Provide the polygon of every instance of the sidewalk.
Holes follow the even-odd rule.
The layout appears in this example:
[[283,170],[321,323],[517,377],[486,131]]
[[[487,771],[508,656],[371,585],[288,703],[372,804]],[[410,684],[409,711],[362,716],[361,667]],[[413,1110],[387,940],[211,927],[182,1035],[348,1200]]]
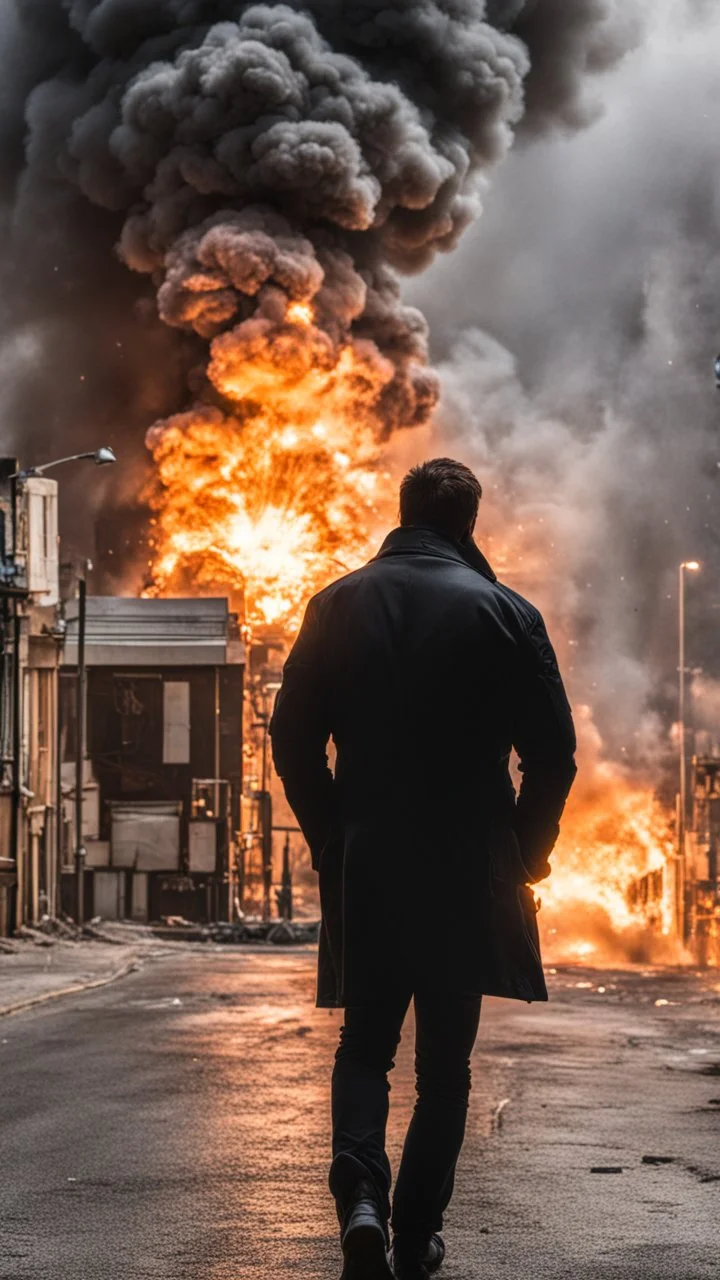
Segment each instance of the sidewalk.
[[125,975],[147,958],[167,954],[170,950],[184,949],[182,944],[165,942],[154,937],[150,929],[140,925],[103,922],[99,929],[106,940],[83,938],[77,940],[51,937],[39,933],[33,938],[13,938],[10,942],[14,949],[12,953],[0,952],[0,1017],[63,995],[106,984]]
[[0,1018],[55,998],[105,985],[126,975],[145,961],[181,952],[224,952],[304,948],[314,943],[318,926],[313,922],[288,923],[275,921],[269,925],[250,921],[242,925],[186,926],[148,926],[125,921],[93,921],[90,927],[96,936],[64,937],[42,929],[25,929],[26,936],[0,940]]

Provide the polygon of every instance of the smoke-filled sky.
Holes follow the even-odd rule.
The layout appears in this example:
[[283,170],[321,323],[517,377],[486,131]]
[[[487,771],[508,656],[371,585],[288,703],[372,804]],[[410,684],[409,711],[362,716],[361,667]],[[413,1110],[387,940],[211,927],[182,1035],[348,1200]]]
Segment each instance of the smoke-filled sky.
[[[386,429],[425,421],[437,396],[435,378],[427,371],[425,321],[399,298],[396,274],[423,270],[438,252],[449,252],[479,213],[484,177],[509,150],[516,126],[530,135],[584,125],[593,114],[585,81],[619,57],[633,33],[610,0],[507,2],[503,0],[416,0],[257,5],[221,0],[17,0],[4,16],[0,149],[12,244],[4,293],[12,337],[7,357],[18,369],[6,395],[9,432],[22,431],[26,453],[45,440],[49,422],[74,439],[104,427],[134,441],[134,425],[165,398],[176,409],[181,373],[203,357],[195,335],[213,343],[208,376],[216,389],[228,360],[282,327],[288,302],[312,300],[318,328],[330,349],[349,342],[389,369],[376,410]],[[170,343],[157,317],[179,332]],[[120,262],[140,277],[122,276]]]
[[[285,326],[288,301],[311,299],[328,352],[345,342],[388,371],[375,412],[389,425],[427,420],[438,389],[425,363],[428,335],[443,389],[432,446],[474,460],[486,486],[485,528],[513,528],[504,575],[540,600],[568,637],[574,689],[593,703],[602,735],[613,755],[655,752],[672,691],[673,568],[684,554],[709,560],[696,617],[697,660],[711,667],[719,399],[710,368],[720,337],[718,319],[718,200],[715,153],[720,15],[710,0],[376,0],[252,6],[232,0],[15,0],[0,16],[0,207],[5,253],[0,275],[0,399],[4,443],[32,461],[89,444],[112,443],[127,462],[112,478],[93,475],[93,494],[133,503],[145,462],[143,435],[154,419],[182,409],[192,396],[217,397],[225,356]],[[87,476],[65,474],[66,522],[77,544],[91,536]],[[398,291],[396,276],[420,271]]]
[[616,756],[653,758],[661,749],[674,708],[676,682],[677,566],[683,557],[703,560],[702,576],[688,575],[689,664],[718,676],[716,629],[720,618],[718,563],[720,476],[720,394],[715,389],[712,366],[720,341],[720,193],[717,169],[719,10],[710,3],[668,0],[645,6],[645,31],[637,48],[597,86],[605,111],[592,128],[516,148],[487,195],[485,215],[452,257],[411,287],[410,296],[428,315],[444,388],[439,437],[444,447],[474,462],[487,481],[485,529],[511,528],[512,551],[505,574],[544,602],[549,616],[567,624],[574,698],[591,702],[607,748]]
[[7,438],[21,442],[24,457],[46,456],[48,437],[61,437],[63,450],[99,437],[112,442],[125,457],[124,481],[133,494],[147,421],[182,407],[187,376],[202,395],[196,368],[207,365],[207,341],[215,339],[209,382],[227,363],[228,350],[281,328],[288,299],[311,297],[328,351],[349,340],[378,367],[389,361],[378,413],[388,424],[421,422],[432,409],[437,383],[425,366],[426,333],[423,318],[401,303],[393,271],[421,270],[438,250],[449,250],[478,213],[482,178],[507,152],[517,125],[532,135],[587,123],[586,80],[620,55],[631,34],[612,0],[527,0],[415,0],[253,5],[221,0],[17,0],[3,7],[0,30],[0,183],[7,251],[3,280],[2,410]]

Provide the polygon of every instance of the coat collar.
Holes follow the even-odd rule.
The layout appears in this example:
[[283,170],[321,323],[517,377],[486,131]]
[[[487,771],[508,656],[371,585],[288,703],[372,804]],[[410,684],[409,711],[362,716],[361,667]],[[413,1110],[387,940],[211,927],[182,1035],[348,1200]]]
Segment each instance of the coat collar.
[[430,555],[466,564],[491,582],[497,582],[496,575],[480,550],[472,539],[466,544],[461,544],[429,528],[421,527],[399,527],[392,531],[385,539],[375,559],[401,555]]

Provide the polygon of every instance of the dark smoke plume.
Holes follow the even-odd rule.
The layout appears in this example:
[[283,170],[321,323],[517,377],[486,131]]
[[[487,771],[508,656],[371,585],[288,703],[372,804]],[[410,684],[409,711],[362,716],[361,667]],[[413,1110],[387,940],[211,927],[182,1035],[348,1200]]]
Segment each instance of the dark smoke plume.
[[0,361],[6,444],[18,443],[26,460],[102,437],[140,458],[144,430],[153,418],[180,407],[187,378],[202,396],[208,341],[215,342],[210,377],[229,345],[282,333],[291,301],[312,301],[319,333],[329,352],[348,342],[392,368],[375,409],[379,430],[427,419],[436,398],[436,380],[426,365],[427,334],[423,316],[400,299],[397,273],[418,272],[454,244],[479,211],[484,175],[506,153],[518,126],[530,133],[584,124],[586,75],[619,57],[628,42],[627,24],[610,0],[491,2],[460,0],[252,5],[229,0],[16,0],[0,20],[0,196],[7,256],[3,270]]

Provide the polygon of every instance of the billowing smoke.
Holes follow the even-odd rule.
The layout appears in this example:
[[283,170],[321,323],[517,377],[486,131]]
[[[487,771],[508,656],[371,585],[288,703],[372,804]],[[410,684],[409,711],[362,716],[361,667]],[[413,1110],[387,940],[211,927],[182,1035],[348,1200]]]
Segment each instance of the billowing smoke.
[[[444,390],[433,447],[455,451],[477,467],[486,482],[485,537],[505,576],[543,603],[562,643],[574,701],[591,704],[600,739],[592,749],[656,777],[665,763],[671,802],[675,767],[670,729],[677,709],[677,574],[681,559],[700,559],[703,572],[687,576],[688,665],[705,673],[695,678],[695,715],[698,726],[709,732],[716,707],[709,695],[719,674],[717,578],[720,402],[711,367],[720,342],[720,209],[717,175],[717,50],[720,45],[720,16],[715,5],[667,0],[653,7],[641,45],[600,82],[605,114],[584,132],[517,147],[489,193],[482,227],[470,233],[454,258],[412,286],[409,296],[428,314]],[[483,282],[474,292],[464,286],[469,279]]]
[[422,271],[440,251],[451,250],[478,213],[488,170],[506,155],[518,127],[528,138],[587,124],[596,113],[592,75],[617,61],[637,36],[619,0],[499,0],[415,0],[253,5],[221,0],[18,0],[2,18],[0,145],[5,242],[13,246],[4,266],[1,364],[5,438],[20,442],[27,461],[61,447],[104,439],[137,456],[149,421],[182,407],[188,377],[196,400],[213,415],[249,392],[232,373],[262,347],[275,365],[294,360],[295,307],[312,306],[315,356],[330,370],[340,351],[352,351],[357,365],[358,402],[379,435],[427,421],[437,399],[437,379],[428,367],[426,320],[401,299],[397,274]]

